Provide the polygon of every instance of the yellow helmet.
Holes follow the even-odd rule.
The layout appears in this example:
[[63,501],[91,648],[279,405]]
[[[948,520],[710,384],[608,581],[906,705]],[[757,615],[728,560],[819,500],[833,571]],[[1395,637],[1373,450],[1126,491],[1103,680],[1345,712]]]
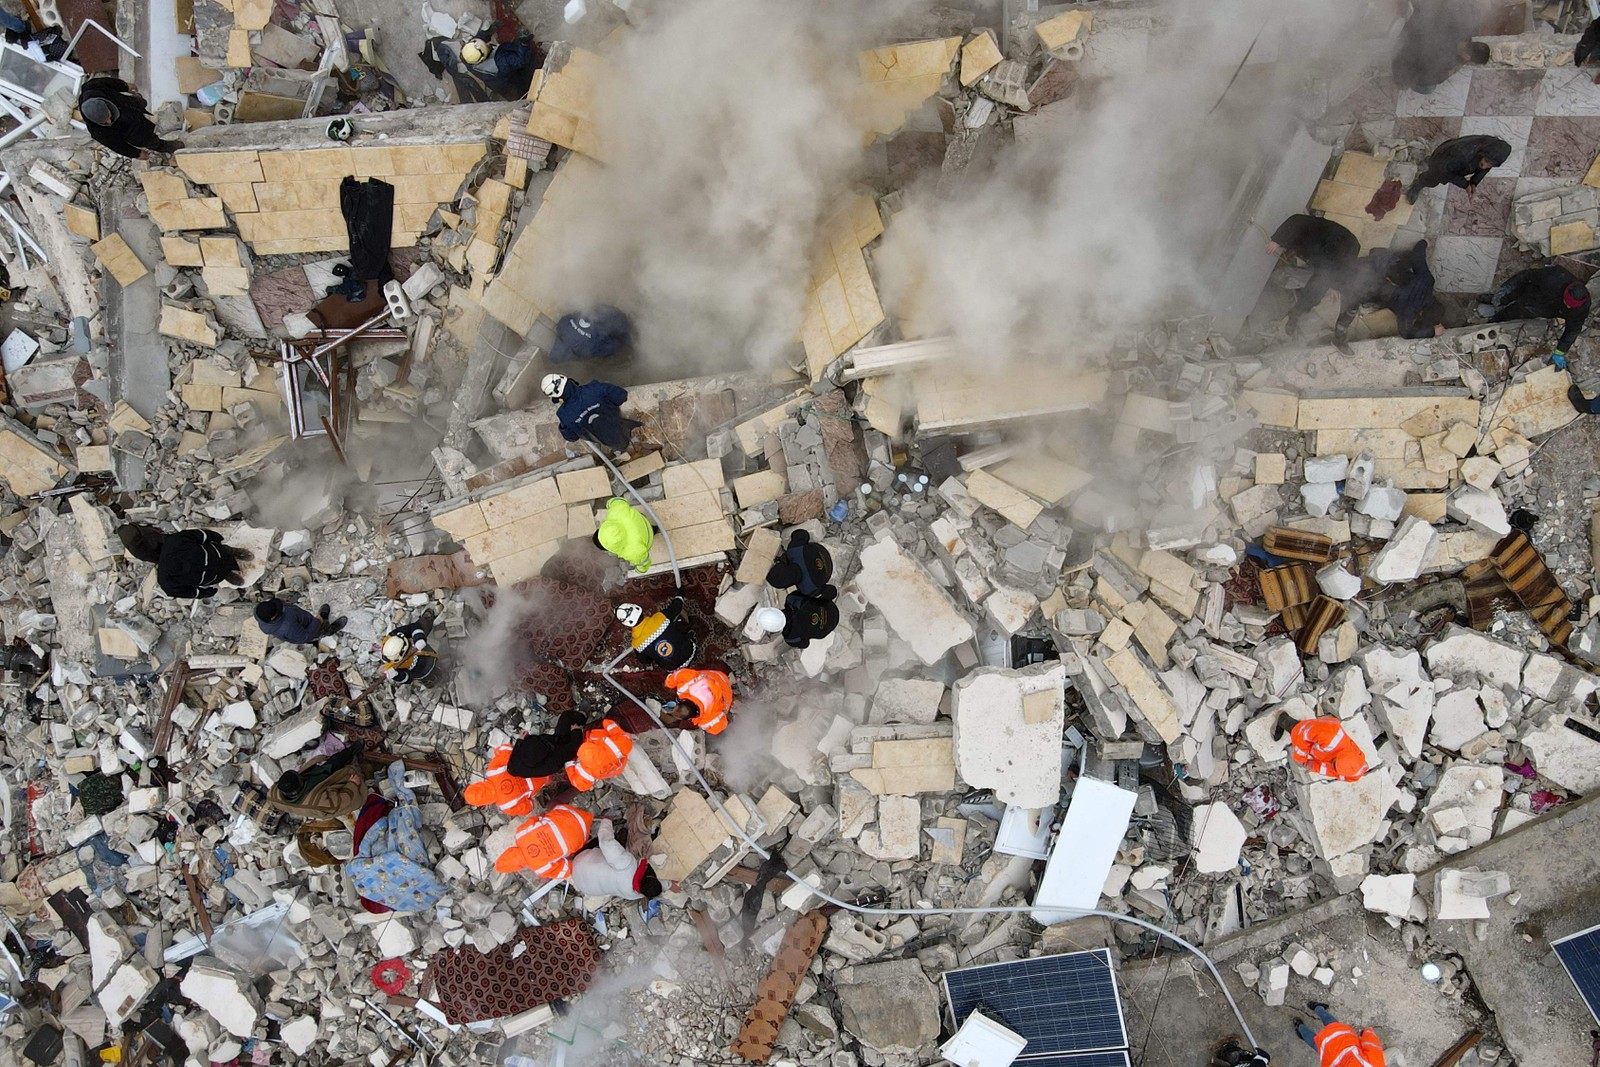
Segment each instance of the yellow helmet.
[[462,46],[461,57],[466,64],[473,65],[483,62],[489,55],[490,47],[488,43],[481,39],[471,39]]

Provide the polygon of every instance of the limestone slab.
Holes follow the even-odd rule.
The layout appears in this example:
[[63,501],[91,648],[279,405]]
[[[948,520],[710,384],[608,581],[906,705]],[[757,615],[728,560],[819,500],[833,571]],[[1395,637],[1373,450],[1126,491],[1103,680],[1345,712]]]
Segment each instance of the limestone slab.
[[[1019,669],[978,668],[957,681],[953,688],[955,759],[963,781],[972,786],[993,788],[997,799],[1022,808],[1041,808],[1058,802],[1061,788],[1061,744],[1064,721],[1065,666],[1058,661]],[[1041,696],[1048,700],[1041,709],[1038,701]],[[1036,710],[1030,722],[1030,701]]]
[[893,540],[883,538],[864,549],[860,556],[861,569],[855,581],[859,591],[884,617],[887,623],[925,664],[935,664],[953,648],[973,638],[974,632],[969,620],[957,611],[948,598],[916,561],[905,555]]

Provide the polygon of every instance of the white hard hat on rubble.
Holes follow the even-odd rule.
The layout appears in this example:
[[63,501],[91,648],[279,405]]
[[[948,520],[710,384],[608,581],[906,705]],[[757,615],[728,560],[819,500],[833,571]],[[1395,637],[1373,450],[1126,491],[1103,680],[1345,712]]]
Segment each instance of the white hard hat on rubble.
[[784,629],[786,622],[786,617],[783,610],[775,607],[767,607],[756,610],[755,617],[757,624],[768,633],[778,633]]
[[467,64],[477,64],[483,62],[489,55],[489,44],[481,39],[473,39],[465,43],[461,50],[461,57]]
[[569,379],[566,375],[556,374],[548,374],[541,380],[541,391],[549,398],[554,401],[559,400],[566,390]]
[[625,625],[630,627],[638,625],[643,618],[643,610],[641,606],[631,603],[623,603],[616,610],[616,618]]
[[386,660],[393,661],[397,660],[404,654],[407,644],[404,638],[398,635],[391,635],[385,638],[381,646],[381,653]]

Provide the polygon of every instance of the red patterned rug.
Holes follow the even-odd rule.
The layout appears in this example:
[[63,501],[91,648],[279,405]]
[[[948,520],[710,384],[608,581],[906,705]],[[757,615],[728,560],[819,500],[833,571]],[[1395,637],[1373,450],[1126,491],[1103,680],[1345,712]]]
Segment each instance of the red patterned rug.
[[[430,960],[425,977],[425,995],[440,1007],[451,1024],[464,1024],[514,1015],[558,999],[570,998],[587,988],[600,963],[600,953],[592,928],[579,918],[523,930],[521,935],[485,954],[470,945],[438,954]],[[516,955],[518,945],[526,947]]]

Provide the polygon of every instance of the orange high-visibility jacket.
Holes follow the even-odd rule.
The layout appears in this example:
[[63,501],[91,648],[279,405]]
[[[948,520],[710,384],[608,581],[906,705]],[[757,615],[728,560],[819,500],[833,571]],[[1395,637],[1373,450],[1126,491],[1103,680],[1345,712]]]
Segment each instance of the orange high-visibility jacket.
[[498,871],[509,873],[526,868],[539,877],[550,879],[565,879],[573,870],[569,857],[581,849],[588,837],[593,821],[593,814],[562,803],[542,816],[528,819],[517,828],[515,843],[497,858],[495,866]]
[[1384,1051],[1377,1035],[1372,1028],[1363,1029],[1359,1036],[1353,1027],[1340,1022],[1335,1022],[1325,1026],[1315,1037],[1321,1067],[1386,1067]]
[[732,700],[731,679],[722,671],[681,668],[666,676],[666,685],[674,689],[680,699],[689,701],[699,708],[699,713],[692,720],[693,724],[709,734],[718,734],[726,728]]
[[1358,781],[1369,769],[1363,751],[1347,733],[1338,719],[1330,718],[1313,718],[1296,723],[1291,732],[1292,753],[1295,761],[1306,766],[1311,772],[1350,782]]
[[549,777],[522,778],[513,776],[506,770],[513,747],[508,744],[497,747],[486,770],[484,780],[469,785],[465,792],[466,803],[475,806],[497,805],[507,816],[517,817],[529,814],[533,809],[533,798],[549,781]]
[[580,791],[591,790],[597,781],[613,777],[621,773],[633,746],[632,737],[613,720],[605,719],[598,727],[587,732],[574,760],[568,762],[565,767],[566,775],[573,786]]

